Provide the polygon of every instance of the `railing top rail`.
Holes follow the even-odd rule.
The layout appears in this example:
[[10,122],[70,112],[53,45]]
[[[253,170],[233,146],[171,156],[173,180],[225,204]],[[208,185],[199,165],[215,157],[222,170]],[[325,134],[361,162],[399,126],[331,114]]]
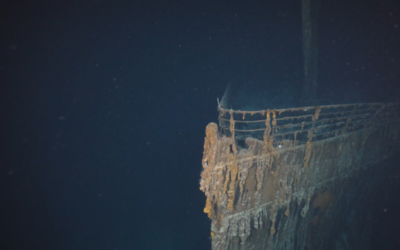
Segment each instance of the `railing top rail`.
[[250,111],[240,110],[228,109],[222,108],[218,105],[218,111],[227,113],[231,112],[239,114],[262,114],[269,111],[274,111],[278,113],[281,113],[289,111],[296,111],[313,110],[317,108],[318,107],[322,109],[339,108],[357,107],[370,106],[370,107],[377,106],[383,106],[381,105],[390,106],[396,106],[400,104],[395,102],[394,102],[392,103],[366,103],[346,104],[328,105],[314,106],[300,107],[294,108],[280,109],[276,109],[254,110]]

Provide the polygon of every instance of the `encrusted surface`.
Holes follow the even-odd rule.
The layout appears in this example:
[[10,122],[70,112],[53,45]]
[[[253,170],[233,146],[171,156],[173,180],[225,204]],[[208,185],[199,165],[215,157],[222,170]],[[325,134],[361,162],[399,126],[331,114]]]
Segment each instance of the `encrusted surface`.
[[[212,250],[239,249],[305,249],[317,249],[314,244],[322,244],[319,236],[326,232],[326,242],[331,242],[339,235],[330,231],[334,227],[339,227],[340,223],[327,227],[325,222],[336,220],[339,212],[346,214],[342,209],[350,209],[354,199],[342,199],[347,195],[357,196],[360,190],[357,178],[362,172],[381,162],[384,157],[388,157],[392,151],[391,144],[397,141],[398,126],[380,125],[313,142],[310,135],[308,143],[299,145],[292,143],[290,147],[272,147],[273,135],[266,133],[263,140],[247,137],[242,147],[237,146],[235,139],[234,126],[229,127],[232,133],[230,137],[219,135],[217,124],[211,123],[207,126],[203,160],[203,171],[201,175],[200,188],[207,196],[205,211],[211,219]],[[276,123],[270,121],[269,112],[267,119],[272,124],[272,128],[267,126],[266,130],[273,130]],[[314,124],[318,118],[319,108],[312,118]],[[327,249],[334,249],[325,243]],[[273,112],[273,120],[277,119]],[[309,131],[313,131],[313,125]]]

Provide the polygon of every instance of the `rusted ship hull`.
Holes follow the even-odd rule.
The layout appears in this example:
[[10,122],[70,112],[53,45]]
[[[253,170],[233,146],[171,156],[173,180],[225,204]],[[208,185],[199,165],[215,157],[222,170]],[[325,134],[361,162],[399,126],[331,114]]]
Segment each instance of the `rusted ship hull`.
[[[361,206],[372,202],[367,195],[373,188],[380,174],[379,164],[389,158],[397,148],[399,125],[397,117],[398,111],[398,104],[375,104],[362,106],[335,107],[331,106],[285,110],[274,110],[260,111],[265,121],[256,117],[255,112],[220,110],[220,126],[211,122],[206,129],[203,163],[200,185],[207,198],[204,210],[211,220],[212,250],[251,249],[255,250],[264,249],[369,249],[368,236],[372,231],[369,211]],[[242,121],[251,125],[239,129],[235,125]],[[257,122],[264,122],[262,128],[253,125]],[[291,116],[283,116],[284,112],[288,112]]]

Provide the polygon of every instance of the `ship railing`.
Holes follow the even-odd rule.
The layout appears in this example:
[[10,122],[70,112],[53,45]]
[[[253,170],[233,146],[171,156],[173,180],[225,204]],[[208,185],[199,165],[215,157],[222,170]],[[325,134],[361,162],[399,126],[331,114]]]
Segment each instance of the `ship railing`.
[[262,140],[268,145],[275,148],[283,148],[294,147],[312,142],[326,139],[360,130],[382,125],[398,124],[400,120],[400,107],[399,103],[359,103],[355,104],[348,104],[304,107],[284,109],[272,109],[253,111],[246,111],[227,109],[218,106],[220,135],[234,138],[238,144],[244,144],[245,138],[250,137]]

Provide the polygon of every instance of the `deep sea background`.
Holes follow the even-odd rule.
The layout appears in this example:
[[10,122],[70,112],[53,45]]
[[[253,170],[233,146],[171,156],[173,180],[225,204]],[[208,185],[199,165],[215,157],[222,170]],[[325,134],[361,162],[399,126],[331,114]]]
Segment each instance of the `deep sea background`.
[[[0,249],[81,250],[153,250],[210,250],[210,221],[202,211],[205,203],[205,196],[199,189],[199,183],[205,126],[217,120],[217,98],[221,99],[228,84],[232,83],[251,87],[253,83],[263,84],[266,98],[295,104],[303,78],[301,15],[301,0],[265,1],[226,1],[190,0],[118,1],[92,0],[70,1],[24,1],[14,0],[0,4],[0,242]],[[329,103],[343,103],[363,101],[398,101],[400,96],[400,0],[335,0],[322,3],[319,19],[319,98]],[[400,241],[399,218],[396,200],[396,192],[387,192],[388,197],[380,197],[377,216],[385,210],[385,223],[392,223],[391,234],[385,234],[385,225],[374,240],[376,246],[383,238],[388,249],[396,249]],[[391,190],[399,190],[398,177],[390,186]]]

